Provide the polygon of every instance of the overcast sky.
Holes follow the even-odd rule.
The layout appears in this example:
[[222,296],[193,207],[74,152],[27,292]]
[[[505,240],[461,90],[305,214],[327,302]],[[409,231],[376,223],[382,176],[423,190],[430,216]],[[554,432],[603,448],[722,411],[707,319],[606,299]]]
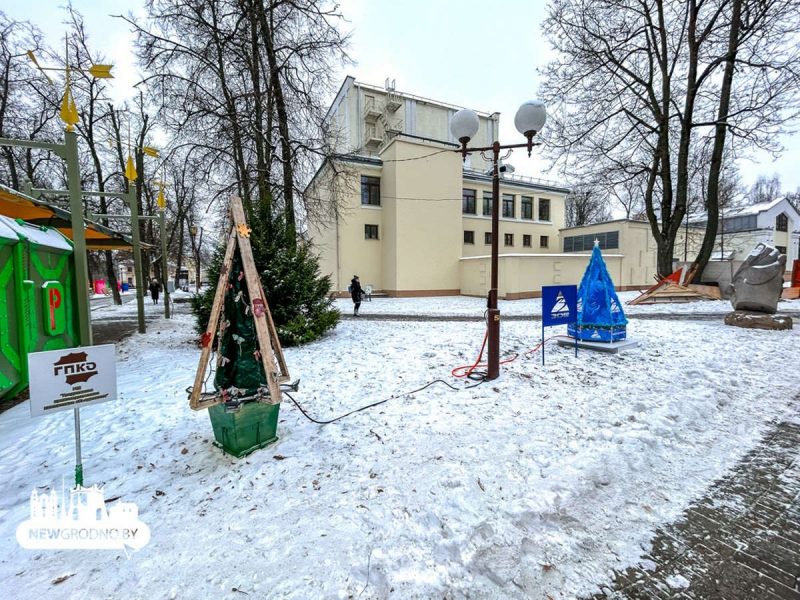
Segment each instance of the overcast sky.
[[[475,0],[341,0],[341,7],[352,35],[350,54],[356,64],[342,70],[341,79],[349,74],[363,82],[381,85],[387,77],[394,79],[398,90],[487,112],[501,112],[501,143],[515,143],[522,140],[513,125],[513,117],[520,102],[536,97],[539,81],[536,69],[550,57],[549,46],[539,30],[545,14],[545,2],[526,0],[481,1]],[[138,77],[131,49],[132,36],[126,23],[109,15],[132,11],[142,14],[141,0],[115,0],[111,3],[99,3],[94,0],[73,0],[73,6],[84,15],[91,43],[115,65],[112,96],[118,101],[130,96]],[[759,174],[780,174],[785,191],[800,188],[800,136],[786,136],[782,141],[787,148],[777,161],[763,154],[750,161],[740,161],[740,170],[744,183],[751,184]],[[60,1],[29,0],[7,3],[2,9],[13,18],[33,21],[43,30],[51,47],[63,44],[65,11],[59,9]],[[535,156],[529,159],[519,150],[510,160],[521,174],[561,179],[560,174],[544,172],[545,164]]]

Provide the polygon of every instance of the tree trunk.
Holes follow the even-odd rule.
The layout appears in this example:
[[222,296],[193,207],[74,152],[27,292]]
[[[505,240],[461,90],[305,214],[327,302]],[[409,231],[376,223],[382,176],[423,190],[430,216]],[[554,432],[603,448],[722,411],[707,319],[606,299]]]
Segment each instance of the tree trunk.
[[284,213],[286,224],[288,242],[294,247],[296,243],[296,229],[293,194],[293,171],[289,129],[288,125],[289,121],[280,78],[280,71],[278,67],[272,28],[268,23],[266,14],[261,9],[260,14],[262,33],[264,39],[270,72],[270,85],[278,120],[278,127],[281,144],[281,158],[282,162]]
[[720,91],[720,96],[711,161],[708,178],[706,199],[707,223],[703,241],[698,255],[690,268],[687,281],[692,281],[697,275],[702,273],[710,258],[716,243],[719,215],[719,182],[726,136],[733,77],[735,69],[735,61],[738,48],[741,19],[742,0],[732,0],[732,10],[728,42],[728,49]]
[[185,222],[181,215],[179,215],[179,237],[177,257],[177,262],[174,281],[176,290],[181,288],[179,280],[181,270],[183,266],[184,233]]

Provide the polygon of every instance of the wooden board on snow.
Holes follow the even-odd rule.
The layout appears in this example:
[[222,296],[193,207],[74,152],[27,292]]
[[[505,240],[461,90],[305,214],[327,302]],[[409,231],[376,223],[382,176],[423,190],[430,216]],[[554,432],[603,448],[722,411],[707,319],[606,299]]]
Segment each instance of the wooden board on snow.
[[712,296],[679,284],[674,281],[667,279],[663,279],[658,285],[654,286],[636,298],[628,302],[629,305],[671,303],[684,303],[702,300],[710,300],[717,299]]

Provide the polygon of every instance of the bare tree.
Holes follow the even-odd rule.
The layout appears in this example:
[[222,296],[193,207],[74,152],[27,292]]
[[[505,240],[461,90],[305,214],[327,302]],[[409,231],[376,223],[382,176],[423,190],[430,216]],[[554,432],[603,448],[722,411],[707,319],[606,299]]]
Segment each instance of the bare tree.
[[303,212],[317,206],[305,203],[298,177],[307,177],[311,163],[318,163],[332,151],[319,131],[325,115],[324,100],[332,89],[332,64],[343,59],[346,40],[337,27],[341,17],[336,6],[326,0],[216,0],[200,3],[183,0],[149,0],[146,4],[150,18],[146,26],[128,19],[138,31],[138,52],[144,67],[150,72],[148,90],[159,108],[158,116],[174,136],[174,148],[189,148],[189,156],[214,167],[208,171],[209,179],[216,182],[213,197],[235,191],[242,197],[249,219],[268,224],[275,213],[282,216],[294,245],[298,208],[296,198],[303,199]]
[[658,272],[663,276],[671,272],[675,237],[687,211],[693,167],[698,145],[707,149],[705,209],[708,214],[706,234],[692,272],[703,269],[713,249],[719,215],[720,181],[726,149],[736,152],[755,147],[778,151],[774,136],[797,111],[800,55],[796,41],[800,8],[796,0],[565,0],[553,3],[543,28],[559,56],[545,68],[544,98],[552,105],[563,103],[564,111],[556,111],[549,141],[551,154],[558,160],[568,160],[584,172],[601,172],[613,186],[635,179],[644,180],[643,195],[645,209],[657,247]]
[[566,206],[567,216],[566,223],[568,227],[580,226],[603,221],[610,218],[608,192],[602,188],[589,183],[579,183],[571,187],[571,192],[566,198]]
[[[87,174],[93,174],[95,179],[93,187],[100,192],[105,192],[109,178],[115,173],[113,155],[107,143],[106,131],[109,114],[106,106],[110,106],[103,81],[93,77],[87,71],[92,64],[105,62],[102,56],[91,53],[85,28],[83,17],[70,6],[67,10],[69,15],[71,29],[67,47],[69,53],[68,60],[70,66],[77,68],[72,73],[72,91],[78,105],[82,107],[76,129],[81,139],[88,148],[92,167]],[[122,304],[118,286],[113,254],[110,249],[102,252],[104,259],[105,274],[113,295],[113,302],[118,305]],[[108,214],[111,206],[106,196],[100,195],[96,205],[101,215]],[[111,222],[106,217],[101,217],[101,221],[105,226],[117,229],[120,224]]]
[[753,204],[758,203],[771,202],[782,196],[782,187],[780,175],[776,173],[769,177],[760,175],[752,185],[749,192],[748,199]]
[[[41,34],[36,27],[27,22],[13,21],[0,10],[0,136],[21,139],[56,139],[60,134],[56,119],[57,105],[54,100],[55,92],[49,81],[29,61],[28,50],[41,59],[52,59],[52,53],[44,46]],[[2,146],[0,150],[0,181],[15,189],[22,189],[23,181],[27,180],[37,187],[53,187],[57,178],[60,159],[45,151]]]

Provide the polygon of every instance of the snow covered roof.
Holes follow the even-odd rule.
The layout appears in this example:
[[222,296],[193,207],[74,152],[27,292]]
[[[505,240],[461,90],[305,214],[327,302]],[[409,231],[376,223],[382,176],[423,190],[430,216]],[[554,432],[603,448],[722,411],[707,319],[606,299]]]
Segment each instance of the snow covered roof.
[[[21,219],[34,225],[44,225],[58,230],[68,238],[72,238],[72,221],[70,212],[39,199],[32,197],[0,184],[0,214],[13,219]],[[84,228],[87,248],[91,250],[132,248],[132,242],[128,236],[98,223],[84,219]],[[148,247],[142,242],[142,247]]]
[[0,224],[6,230],[10,230],[18,239],[27,240],[38,245],[68,252],[72,252],[72,244],[68,239],[55,229],[51,228],[37,226],[22,222],[0,215]]
[[4,218],[0,216],[0,239],[13,240],[17,240],[18,238],[15,231],[10,227],[4,223]]
[[[780,204],[784,204],[784,211],[788,211],[797,215],[791,219],[800,219],[800,213],[787,198],[783,197],[767,202],[763,202],[745,206],[725,208],[720,210],[720,218],[728,219],[734,217],[756,215],[766,212],[774,208]],[[706,213],[697,212],[689,216],[690,224],[694,225],[705,224],[707,217]]]
[[724,216],[731,216],[754,215],[769,210],[786,199],[784,198],[779,198],[772,201],[753,204],[751,205],[739,208],[733,208],[729,211],[724,211],[728,214]]

